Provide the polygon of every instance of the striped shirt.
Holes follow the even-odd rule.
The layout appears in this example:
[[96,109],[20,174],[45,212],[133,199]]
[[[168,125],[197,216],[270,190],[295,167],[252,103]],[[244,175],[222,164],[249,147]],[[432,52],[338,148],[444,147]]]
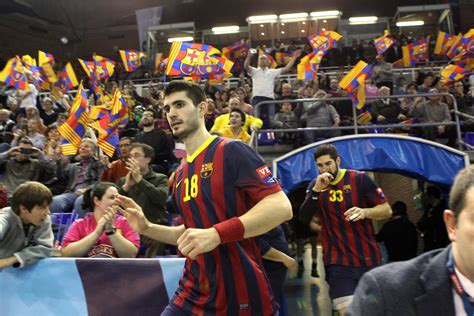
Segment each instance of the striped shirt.
[[[313,205],[316,216],[320,218],[322,227],[321,235],[323,246],[323,255],[325,265],[335,264],[353,267],[370,267],[381,263],[381,255],[376,241],[371,219],[365,219],[353,222],[345,220],[344,212],[352,207],[369,208],[387,202],[382,191],[366,173],[353,170],[341,169],[338,177],[331,182],[328,188],[322,191]],[[307,188],[308,195],[302,208],[308,207],[312,196],[311,192],[315,182],[314,179]]]
[[[281,191],[280,187],[263,161],[250,147],[241,142],[212,136],[191,156],[179,166],[175,174],[173,189],[173,202],[183,218],[185,228],[210,228],[215,224],[243,214],[266,196]],[[273,298],[269,284],[262,265],[259,246],[252,237],[238,242],[222,244],[212,251],[201,255],[193,260],[187,258],[184,271],[179,283],[179,288],[170,302],[188,314],[203,315],[273,315],[278,307]]]

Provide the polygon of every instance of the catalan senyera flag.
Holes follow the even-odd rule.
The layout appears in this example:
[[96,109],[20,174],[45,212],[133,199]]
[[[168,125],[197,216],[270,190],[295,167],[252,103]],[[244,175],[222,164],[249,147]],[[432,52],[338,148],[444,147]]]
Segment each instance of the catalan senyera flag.
[[42,66],[44,63],[48,63],[52,65],[54,65],[55,62],[54,57],[52,54],[43,52],[44,51],[39,50],[38,53],[38,66]]
[[142,52],[141,51],[129,50],[119,50],[120,55],[126,71],[129,72],[135,71],[139,67],[143,64],[142,63],[141,59],[147,56]]
[[319,68],[320,63],[324,53],[323,51],[316,51],[318,52],[313,51],[313,52],[307,55],[300,59],[300,63],[297,66],[297,79],[306,81],[315,79],[317,76],[317,72]]
[[371,123],[373,117],[369,111],[364,111],[357,116],[357,120],[358,124],[363,125],[365,125]]
[[375,39],[374,38],[374,43],[377,51],[377,55],[381,55],[389,48],[395,43],[395,41],[388,30],[385,30],[383,35],[382,36]]
[[6,83],[7,85],[15,87],[15,88],[24,90],[28,92],[30,91],[28,84],[28,79],[27,79],[21,59],[17,56],[9,59],[6,65],[0,74],[0,80]]
[[293,55],[293,53],[289,52],[276,52],[275,55],[275,61],[276,61],[278,65],[284,66],[288,64],[291,59]]
[[358,109],[362,109],[365,104],[365,81],[370,75],[373,68],[363,61],[359,61],[349,73],[339,82],[339,86],[347,91],[352,100],[354,105]]
[[470,71],[456,65],[447,65],[441,72],[441,81],[444,83],[451,83],[460,80],[471,73]]
[[85,134],[89,121],[89,116],[87,110],[88,103],[87,94],[80,82],[76,96],[69,112],[69,116],[65,123],[64,123],[58,128],[58,132],[62,135],[63,139],[61,143],[62,147],[62,151],[64,155],[75,155]]
[[453,42],[456,37],[455,35],[451,35],[445,32],[439,31],[438,34],[435,46],[434,53],[434,54],[441,55],[446,54],[446,53],[449,49],[453,43]]
[[207,77],[211,74],[215,74],[230,73],[232,67],[234,63],[224,57],[219,56],[221,51],[209,45],[199,44],[193,43],[173,42],[171,48],[166,69],[165,74],[169,76],[190,77]]
[[313,50],[322,50],[325,52],[329,50],[334,47],[334,46],[337,42],[343,36],[333,31],[323,31],[318,34],[314,34],[307,37]]

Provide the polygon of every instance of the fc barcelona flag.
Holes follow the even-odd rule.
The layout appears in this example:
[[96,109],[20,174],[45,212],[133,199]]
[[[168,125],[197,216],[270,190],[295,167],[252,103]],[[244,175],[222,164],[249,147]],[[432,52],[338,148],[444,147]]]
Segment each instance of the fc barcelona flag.
[[222,53],[224,57],[233,61],[237,58],[239,58],[244,57],[248,47],[245,39],[242,39],[238,41],[229,46],[227,46],[222,49]]
[[347,91],[357,109],[361,109],[365,104],[365,80],[371,75],[372,69],[368,64],[360,60],[349,73],[339,82],[339,86]]
[[414,48],[413,50],[414,45],[413,42],[402,47],[402,53],[403,59],[402,57],[404,67],[415,67],[416,65],[416,58],[414,54]]
[[38,52],[38,65],[41,66],[46,63],[48,63],[52,65],[54,65],[55,62],[54,57],[52,54],[46,53],[40,50]]
[[7,85],[15,87],[15,88],[24,90],[28,92],[30,91],[28,86],[28,82],[21,59],[17,56],[8,60],[7,64],[3,70],[0,74],[0,80],[6,83]]
[[385,30],[384,35],[373,40],[377,51],[377,55],[381,55],[396,42],[394,40],[390,35],[389,31]]
[[105,81],[113,75],[115,66],[115,61],[106,58],[96,54],[94,54],[93,57],[93,61],[95,65],[95,75],[97,80],[105,80]]
[[290,61],[293,55],[293,53],[289,52],[276,52],[275,55],[275,59],[278,65],[284,66],[288,64]]
[[67,63],[67,64],[63,69],[58,75],[58,79],[55,85],[58,88],[63,92],[65,92],[71,90],[78,85],[78,81],[75,73],[72,67],[71,63]]
[[325,52],[329,50],[334,47],[334,46],[337,42],[342,36],[336,32],[332,31],[323,31],[318,34],[319,35],[314,34],[309,36],[308,39],[310,43],[313,50],[321,50]]
[[444,83],[451,83],[460,80],[471,73],[470,71],[464,68],[460,67],[456,65],[447,65],[441,72],[441,77],[442,77],[441,81]]
[[456,36],[454,35],[449,35],[449,34],[445,32],[439,31],[438,34],[435,46],[434,53],[434,54],[441,55],[446,54],[446,53],[453,43]]
[[64,155],[74,155],[76,154],[86,130],[87,125],[89,122],[89,117],[87,112],[88,100],[86,91],[84,90],[81,81],[75,99],[71,107],[67,121],[58,128],[58,132],[62,135],[63,139],[61,143],[62,147],[62,151]]
[[131,50],[119,50],[124,66],[124,67],[127,72],[131,72],[136,70],[137,69],[142,65],[142,63],[141,59],[145,57],[146,57],[145,53],[139,51]]
[[233,62],[223,57],[219,57],[221,51],[209,45],[191,43],[173,42],[168,59],[168,62],[165,74],[169,76],[192,77],[209,77],[210,74],[220,74],[229,73],[233,65]]
[[300,62],[297,67],[297,79],[306,81],[315,79],[317,77],[317,73],[322,57],[324,53],[322,50],[317,52],[313,52],[301,58]]

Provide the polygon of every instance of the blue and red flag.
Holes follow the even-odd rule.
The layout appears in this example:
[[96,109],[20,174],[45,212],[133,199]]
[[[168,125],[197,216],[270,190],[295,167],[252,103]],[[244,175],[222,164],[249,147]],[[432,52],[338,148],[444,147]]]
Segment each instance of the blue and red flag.
[[203,78],[212,75],[230,73],[232,67],[234,63],[226,58],[219,56],[221,51],[209,45],[191,43],[173,42],[168,59],[168,62],[165,74],[169,76],[190,77],[196,78],[199,77]]
[[439,31],[438,34],[435,46],[434,53],[438,55],[442,55],[446,54],[449,49],[452,45],[456,37],[455,35],[451,35],[445,32]]
[[377,55],[381,55],[389,48],[395,43],[395,41],[388,30],[385,30],[383,35],[382,36],[375,39],[374,38],[374,43],[377,51]]
[[142,51],[128,50],[119,50],[120,56],[121,56],[124,67],[127,72],[132,72],[139,68],[142,64],[142,58],[146,57],[145,53],[141,52]]
[[288,64],[293,56],[293,53],[289,52],[276,52],[275,55],[275,61],[276,61],[278,65],[284,66]]
[[319,68],[322,57],[324,53],[322,50],[317,52],[313,51],[313,52],[301,58],[300,62],[297,66],[297,79],[306,81],[315,79],[317,76],[317,72]]
[[343,36],[333,31],[323,31],[318,34],[314,34],[307,37],[313,50],[321,50],[325,52],[326,52],[334,47],[334,46],[337,42]]
[[371,76],[372,71],[372,67],[363,61],[359,61],[349,73],[339,82],[339,86],[347,91],[353,102],[353,105],[358,109],[362,109],[365,104],[365,80]]
[[0,80],[6,83],[7,85],[15,87],[15,88],[24,90],[28,92],[30,91],[28,86],[28,82],[21,59],[17,56],[9,59],[6,65],[0,74]]
[[65,123],[64,123],[57,129],[63,138],[61,143],[62,147],[62,151],[64,155],[75,155],[85,134],[87,126],[89,122],[89,116],[87,111],[88,103],[87,94],[80,82],[76,96],[69,112],[69,116]]
[[38,53],[38,66],[42,66],[43,64],[48,63],[52,65],[54,65],[55,62],[54,57],[52,54],[43,52],[44,51],[39,50]]
[[456,65],[447,65],[441,72],[441,81],[444,83],[451,83],[460,80],[471,73],[472,72],[464,68],[460,67]]

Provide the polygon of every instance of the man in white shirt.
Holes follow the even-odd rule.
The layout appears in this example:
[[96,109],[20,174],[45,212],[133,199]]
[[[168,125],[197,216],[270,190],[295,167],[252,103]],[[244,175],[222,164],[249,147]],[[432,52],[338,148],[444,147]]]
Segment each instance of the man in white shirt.
[[455,180],[450,192],[449,210],[444,211],[444,221],[452,244],[446,248],[431,251],[409,261],[392,263],[372,270],[366,273],[360,281],[346,315],[465,315],[470,316],[474,315],[474,172],[474,165],[461,170]]
[[[270,63],[267,55],[263,54],[258,57],[258,68],[250,67],[250,60],[253,53],[248,52],[244,64],[244,68],[252,79],[252,84],[253,88],[252,93],[252,104],[255,108],[255,105],[263,101],[275,100],[274,90],[275,80],[281,75],[290,71],[296,60],[301,54],[301,50],[296,50],[288,64],[285,67],[276,69],[269,69]],[[261,118],[264,122],[269,124],[269,117],[273,117],[275,113],[274,104],[268,105],[268,104],[260,107],[260,111],[256,110],[255,115]]]
[[30,106],[36,107],[38,92],[38,91],[35,86],[31,82],[31,75],[27,73],[27,77],[29,82],[28,84],[29,92],[24,90],[18,89],[17,92],[19,97],[20,105],[20,109],[25,109]]

